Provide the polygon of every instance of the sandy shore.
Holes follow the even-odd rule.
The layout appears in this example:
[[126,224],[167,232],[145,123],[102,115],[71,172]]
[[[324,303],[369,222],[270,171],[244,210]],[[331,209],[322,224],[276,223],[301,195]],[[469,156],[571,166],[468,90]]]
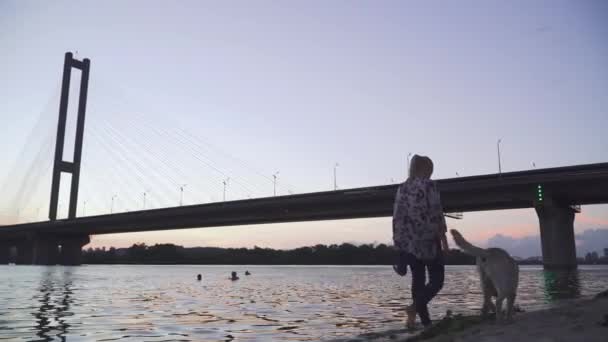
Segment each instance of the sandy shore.
[[557,342],[568,341],[603,342],[608,340],[608,292],[604,292],[602,296],[561,302],[557,306],[543,310],[519,313],[514,316],[514,322],[510,324],[497,324],[492,320],[483,320],[478,316],[456,317],[442,320],[432,330],[414,335],[406,330],[396,330],[367,334],[348,340],[353,341],[392,342],[398,341],[453,342],[507,342],[518,341]]
[[608,298],[578,300],[566,303],[558,307],[539,311],[516,314],[513,324],[502,325],[491,322],[485,322],[469,327],[461,332],[449,333],[422,340],[433,342],[461,342],[476,341],[483,342],[516,341],[536,341],[541,342],[574,341],[599,342],[608,340]]

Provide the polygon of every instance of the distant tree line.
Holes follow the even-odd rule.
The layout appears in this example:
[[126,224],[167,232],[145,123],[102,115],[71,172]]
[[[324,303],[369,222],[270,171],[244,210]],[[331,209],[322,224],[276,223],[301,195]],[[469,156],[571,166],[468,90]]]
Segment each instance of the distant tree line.
[[[278,250],[267,248],[229,248],[199,247],[187,248],[172,244],[156,244],[150,247],[143,243],[139,243],[127,248],[103,248],[87,249],[83,251],[84,263],[89,264],[238,264],[261,265],[393,265],[396,260],[396,252],[393,247],[385,244],[371,244],[355,245],[346,243],[338,245],[318,245],[287,250]],[[446,257],[446,265],[470,265],[475,264],[475,258],[455,249],[449,251]]]

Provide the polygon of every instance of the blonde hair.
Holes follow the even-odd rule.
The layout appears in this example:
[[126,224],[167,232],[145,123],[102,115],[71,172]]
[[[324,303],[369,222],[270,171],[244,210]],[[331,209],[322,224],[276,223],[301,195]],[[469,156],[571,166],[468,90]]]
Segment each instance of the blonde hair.
[[432,161],[429,157],[417,155],[414,155],[410,161],[409,178],[423,178],[428,179],[432,176],[434,166]]

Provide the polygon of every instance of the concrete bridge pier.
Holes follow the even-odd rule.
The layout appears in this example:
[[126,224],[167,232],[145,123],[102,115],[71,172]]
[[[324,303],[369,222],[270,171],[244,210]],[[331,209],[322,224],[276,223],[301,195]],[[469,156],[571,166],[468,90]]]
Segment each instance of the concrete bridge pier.
[[15,243],[16,249],[17,249],[16,264],[21,265],[29,265],[33,264],[33,250],[34,250],[32,241],[28,239]]
[[577,268],[577,263],[575,242],[574,229],[573,225],[574,221],[575,211],[570,207],[547,202],[547,204],[536,206],[535,209],[540,222],[540,227],[543,263],[545,269],[554,270],[568,270]]
[[82,265],[82,247],[90,242],[90,237],[87,235],[81,235],[79,236],[75,236],[63,237],[59,239],[60,246],[60,265]]
[[59,263],[59,253],[58,242],[55,238],[51,237],[39,237],[33,241],[32,245],[33,251],[32,250],[33,257],[32,264],[37,265],[55,265]]
[[11,246],[16,246],[17,252],[16,263],[22,265],[80,265],[82,262],[82,247],[90,242],[89,235],[72,235],[68,236],[42,235],[37,234],[16,242],[10,244],[6,243],[0,243],[0,264],[9,262]]
[[0,242],[0,264],[8,264],[10,260],[10,251],[12,246],[8,243]]

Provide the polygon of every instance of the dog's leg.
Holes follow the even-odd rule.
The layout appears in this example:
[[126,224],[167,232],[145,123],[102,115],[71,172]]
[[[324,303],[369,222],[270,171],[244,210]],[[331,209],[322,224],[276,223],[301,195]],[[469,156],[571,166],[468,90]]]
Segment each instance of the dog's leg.
[[486,316],[489,314],[490,310],[490,306],[488,303],[487,295],[486,297],[484,294],[484,298],[481,310],[481,314],[482,316]]
[[482,293],[483,297],[483,301],[481,309],[481,315],[485,317],[488,313],[489,306],[488,305],[488,297],[489,293],[486,284],[486,279],[483,270],[481,266],[481,260],[482,259],[478,258],[476,260],[477,264],[477,268],[479,276],[480,286]]
[[504,294],[500,293],[499,292],[496,301],[496,322],[502,322],[503,320],[503,316],[502,307],[503,301],[505,298]]
[[495,308],[493,303],[492,302],[492,295],[491,293],[486,286],[482,286],[483,292],[483,297],[482,315],[484,316],[488,315],[491,311],[495,311]]
[[513,313],[514,303],[516,295],[514,294],[510,295],[508,295],[506,299],[507,300],[506,315],[506,319],[508,322],[512,322],[512,317]]
[[484,316],[489,314],[489,312],[495,312],[496,309],[492,301],[492,297],[495,293],[494,287],[490,280],[484,273],[480,271],[480,278],[483,297],[482,315]]
[[497,309],[496,311],[496,306],[494,304],[492,300],[492,296],[490,296],[488,300],[489,305],[489,309],[491,313],[492,312],[496,313]]
[[480,274],[480,283],[483,297],[483,301],[481,311],[482,316],[486,316],[488,313],[489,307],[488,303],[489,299],[488,291],[487,291],[484,279],[483,274]]
[[495,312],[495,307],[492,301],[492,300],[491,296],[484,296],[484,301],[482,307],[482,316],[488,316],[490,313]]

